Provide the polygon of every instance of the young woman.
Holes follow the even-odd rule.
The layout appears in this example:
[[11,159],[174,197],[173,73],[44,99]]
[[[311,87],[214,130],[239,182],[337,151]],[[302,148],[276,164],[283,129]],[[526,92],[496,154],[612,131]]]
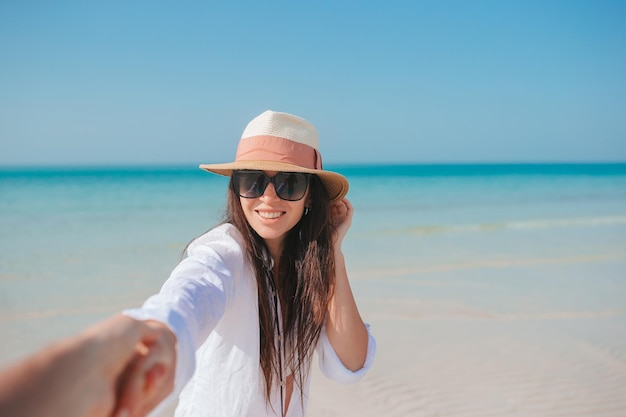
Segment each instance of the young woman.
[[[305,415],[312,354],[317,351],[322,372],[331,379],[344,383],[359,381],[372,364],[376,343],[361,318],[351,291],[341,247],[352,220],[353,208],[345,196],[348,190],[348,181],[340,174],[323,170],[316,128],[307,121],[291,114],[266,111],[251,121],[242,134],[234,163],[201,165],[203,170],[231,177],[228,195],[226,220],[222,224],[196,239],[187,248],[186,257],[174,270],[158,294],[148,299],[142,308],[125,312],[134,319],[156,321],[175,336],[159,338],[165,343],[152,345],[153,357],[175,355],[176,373],[174,395],[180,394],[176,416],[301,416]],[[121,400],[132,402],[132,382]]]

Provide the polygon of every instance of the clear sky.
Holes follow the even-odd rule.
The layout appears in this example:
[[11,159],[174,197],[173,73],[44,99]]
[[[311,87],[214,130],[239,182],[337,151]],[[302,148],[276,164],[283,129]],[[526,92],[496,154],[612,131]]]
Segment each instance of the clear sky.
[[296,113],[312,121],[321,132],[321,150],[327,163],[582,161],[626,161],[626,1],[354,1],[277,2],[273,1],[228,2],[146,1],[57,2],[0,0],[0,165],[200,163],[232,161],[238,140],[248,120],[267,109]]

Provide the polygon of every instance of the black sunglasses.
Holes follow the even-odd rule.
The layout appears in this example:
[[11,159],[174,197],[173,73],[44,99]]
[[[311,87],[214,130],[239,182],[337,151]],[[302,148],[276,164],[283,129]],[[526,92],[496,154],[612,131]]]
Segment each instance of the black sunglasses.
[[301,199],[305,196],[308,185],[310,174],[293,172],[278,172],[275,176],[271,177],[267,176],[263,171],[255,170],[237,170],[232,173],[234,190],[240,197],[247,198],[257,198],[263,195],[269,183],[273,184],[276,193],[279,198],[289,201],[297,201]]

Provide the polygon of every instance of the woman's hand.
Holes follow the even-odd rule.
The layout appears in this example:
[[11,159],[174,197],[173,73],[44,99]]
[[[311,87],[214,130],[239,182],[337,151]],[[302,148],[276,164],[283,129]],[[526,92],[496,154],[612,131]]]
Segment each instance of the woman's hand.
[[341,200],[332,204],[331,205],[331,221],[336,229],[335,244],[335,249],[340,249],[342,242],[350,227],[352,222],[353,214],[354,210],[352,205],[348,199],[344,198]]
[[341,251],[341,244],[351,225],[354,211],[352,204],[345,198],[340,201],[331,205],[331,221],[336,229],[336,233],[334,245],[335,249],[335,279],[332,294],[328,307],[328,318],[326,322],[326,329],[329,340],[335,352],[345,367],[353,371],[360,370],[364,366],[368,347],[368,332],[361,318],[353,296],[348,277],[344,257]]
[[118,380],[118,395],[117,414],[124,409],[127,414],[120,414],[129,417],[144,416],[170,394],[174,388],[176,356],[176,338],[170,329],[162,323],[147,320],[146,324],[151,327],[155,336],[151,339],[137,346],[135,357]]

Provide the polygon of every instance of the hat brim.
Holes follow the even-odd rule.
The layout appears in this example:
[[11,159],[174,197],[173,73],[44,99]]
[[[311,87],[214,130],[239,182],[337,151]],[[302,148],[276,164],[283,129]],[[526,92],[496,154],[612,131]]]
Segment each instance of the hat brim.
[[330,171],[305,168],[297,165],[279,162],[262,160],[238,161],[230,163],[216,164],[203,164],[199,166],[202,170],[224,176],[232,176],[233,170],[255,170],[270,171],[299,172],[317,175],[324,185],[328,193],[330,202],[333,203],[342,199],[347,193],[349,189],[349,184],[347,179],[341,174]]

